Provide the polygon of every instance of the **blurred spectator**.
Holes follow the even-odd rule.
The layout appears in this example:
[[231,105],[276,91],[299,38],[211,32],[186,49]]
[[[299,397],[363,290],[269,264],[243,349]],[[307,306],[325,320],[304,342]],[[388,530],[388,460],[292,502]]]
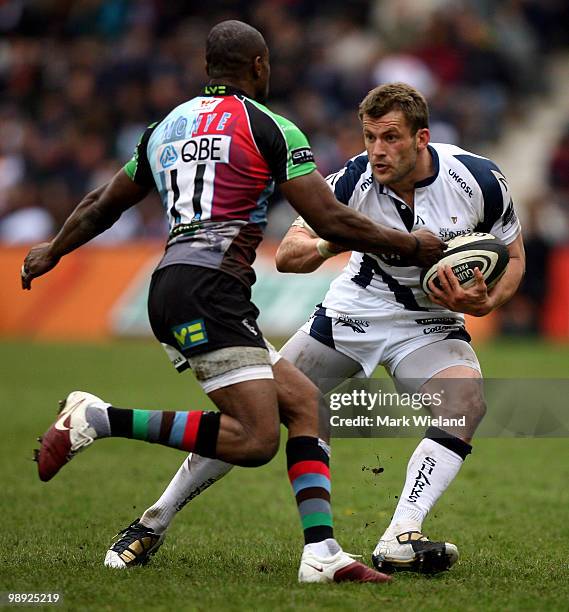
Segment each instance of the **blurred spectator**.
[[552,158],[550,164],[550,179],[552,187],[557,190],[566,202],[567,210],[569,214],[569,126],[567,126],[565,132],[552,154]]
[[37,190],[35,186],[22,183],[13,187],[9,190],[6,205],[7,213],[0,218],[0,241],[6,244],[13,245],[44,241],[51,237],[54,228],[53,219],[47,210],[38,205],[39,200]]
[[[567,44],[567,2],[563,0],[507,0],[498,3],[491,0],[369,0],[301,2],[297,0],[211,0],[207,3],[161,2],[154,0],[52,0],[48,1],[0,0],[0,213],[3,228],[33,226],[42,237],[59,226],[84,192],[103,182],[129,158],[145,126],[163,117],[173,106],[197,93],[205,79],[203,43],[211,25],[225,18],[245,19],[260,28],[268,41],[272,58],[271,107],[296,121],[309,135],[322,173],[329,173],[363,148],[355,107],[368,90],[383,81],[400,80],[411,82],[426,94],[431,104],[433,140],[452,142],[471,148],[499,137],[507,116],[520,112],[519,98],[541,91],[545,85],[542,66],[550,49]],[[117,240],[163,236],[165,231],[161,205],[155,196],[122,220],[119,228],[100,240]],[[561,144],[552,163],[552,179],[558,193],[568,193],[560,184],[567,179],[567,141]]]

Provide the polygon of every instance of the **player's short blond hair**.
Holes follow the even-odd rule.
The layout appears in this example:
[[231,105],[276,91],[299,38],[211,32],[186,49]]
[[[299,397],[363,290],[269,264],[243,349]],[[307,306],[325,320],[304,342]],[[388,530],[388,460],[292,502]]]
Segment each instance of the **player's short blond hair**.
[[423,95],[416,89],[405,83],[392,83],[379,86],[371,90],[361,102],[359,108],[359,117],[361,121],[364,115],[377,119],[394,110],[402,111],[413,134],[420,129],[429,128],[429,114],[428,105]]

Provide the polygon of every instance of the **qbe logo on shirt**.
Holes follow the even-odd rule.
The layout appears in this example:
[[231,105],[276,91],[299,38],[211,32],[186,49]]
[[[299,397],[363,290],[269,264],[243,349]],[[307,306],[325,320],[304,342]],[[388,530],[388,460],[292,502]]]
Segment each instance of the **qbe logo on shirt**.
[[161,168],[168,168],[176,164],[179,166],[179,160],[186,163],[206,163],[210,162],[217,163],[228,163],[231,143],[231,137],[226,135],[205,135],[203,136],[197,136],[187,140],[163,145],[158,150],[158,160]]
[[183,162],[216,162],[227,163],[229,160],[229,154],[231,141],[231,137],[226,135],[205,135],[191,138],[181,145],[181,157]]

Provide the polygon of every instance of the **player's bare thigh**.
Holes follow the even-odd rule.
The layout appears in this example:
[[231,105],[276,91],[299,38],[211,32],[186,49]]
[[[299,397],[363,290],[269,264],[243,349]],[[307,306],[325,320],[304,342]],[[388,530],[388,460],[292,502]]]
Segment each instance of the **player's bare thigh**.
[[[278,371],[274,368],[275,376],[279,390],[279,407],[283,421],[289,428],[289,435],[309,435],[294,432],[305,431],[316,431],[319,438],[328,442],[330,438],[330,420],[326,403],[322,401],[322,394],[326,394],[339,383],[348,378],[363,375],[360,363],[315,339],[300,329],[289,340],[280,351],[284,362],[290,361],[297,369],[298,375],[289,379],[287,386],[283,386],[283,396],[288,398],[285,404],[281,403],[281,388]],[[307,382],[317,393],[316,405],[307,410],[305,399],[308,393],[304,388]]]
[[279,420],[277,390],[271,365],[273,353],[267,348],[244,346],[223,348],[193,356],[188,359],[195,376],[202,387],[223,415],[231,418],[222,420],[223,434],[218,437],[216,452],[229,461],[232,456],[247,456],[247,460],[231,461],[243,465],[261,464],[269,460],[278,451],[279,435]]

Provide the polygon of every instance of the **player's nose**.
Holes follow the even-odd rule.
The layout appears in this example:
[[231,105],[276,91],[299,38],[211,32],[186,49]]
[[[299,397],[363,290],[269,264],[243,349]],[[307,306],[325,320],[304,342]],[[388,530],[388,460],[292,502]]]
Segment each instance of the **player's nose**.
[[384,147],[382,143],[378,140],[376,140],[373,145],[372,150],[371,152],[373,157],[377,159],[383,158],[386,156],[386,152]]

